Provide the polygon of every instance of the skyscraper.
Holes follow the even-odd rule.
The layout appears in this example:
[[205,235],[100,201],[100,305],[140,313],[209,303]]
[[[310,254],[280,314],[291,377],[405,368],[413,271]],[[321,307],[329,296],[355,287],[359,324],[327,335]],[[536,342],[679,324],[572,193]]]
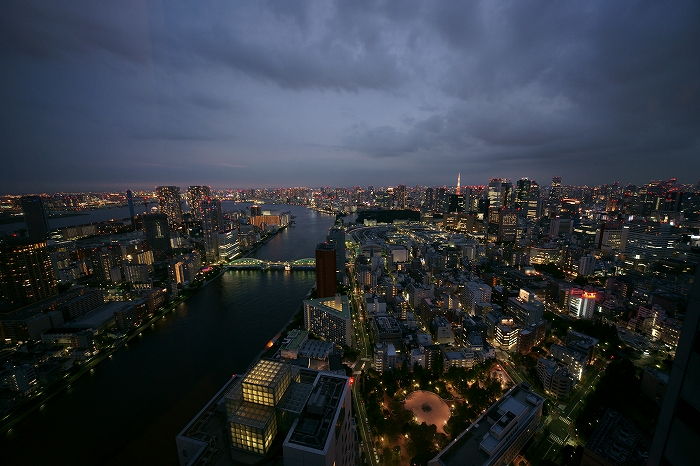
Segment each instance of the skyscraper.
[[697,464],[697,446],[700,442],[700,393],[698,389],[700,377],[700,268],[696,268],[694,282],[670,376],[649,454],[648,466],[677,466]]
[[40,241],[48,239],[50,231],[43,198],[39,196],[23,196],[20,201],[25,221],[29,234],[29,238],[34,241]]
[[206,258],[204,259],[209,263],[219,261],[219,256],[218,250],[219,248],[217,235],[223,228],[223,219],[221,206],[221,202],[217,199],[206,198],[202,201],[200,206],[202,222],[202,232],[204,241]]
[[330,229],[326,240],[334,247],[336,254],[335,265],[336,263],[336,280],[342,283],[345,279],[346,272],[345,267],[346,252],[345,249],[345,230],[342,225],[336,225]]
[[190,211],[195,219],[201,220],[203,216],[202,207],[203,202],[207,201],[212,195],[210,186],[188,186],[188,195]]
[[168,222],[171,227],[180,225],[182,222],[182,201],[179,187],[173,186],[158,186],[156,190],[158,201],[159,212],[168,216]]
[[509,179],[503,179],[495,178],[490,180],[487,193],[489,204],[489,208],[496,208],[507,207],[512,203],[513,187]]
[[316,272],[317,298],[335,297],[336,289],[336,252],[334,246],[328,243],[319,243],[315,251]]
[[132,229],[135,228],[135,213],[133,201],[133,194],[131,190],[126,190],[126,194],[128,205],[130,215],[131,225]]
[[57,294],[56,282],[46,242],[21,239],[8,240],[0,245],[0,286],[6,299],[13,303],[24,305],[33,303]]
[[146,235],[146,241],[150,249],[155,254],[163,254],[168,255],[171,251],[170,234],[167,215],[160,213],[155,213],[153,214],[146,214],[143,218]]
[[550,188],[550,192],[549,197],[551,201],[560,201],[562,198],[562,181],[561,177],[557,176],[552,178],[552,182]]
[[459,195],[461,194],[461,172],[458,172],[458,177],[457,181],[456,194]]
[[394,191],[396,206],[399,209],[405,209],[406,207],[407,196],[406,189],[406,185],[400,184],[402,185],[398,185]]

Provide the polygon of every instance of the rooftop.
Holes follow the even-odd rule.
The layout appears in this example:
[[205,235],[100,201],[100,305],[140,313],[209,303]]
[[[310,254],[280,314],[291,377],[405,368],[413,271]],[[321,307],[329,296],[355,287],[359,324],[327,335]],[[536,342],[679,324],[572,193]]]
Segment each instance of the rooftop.
[[274,360],[260,359],[258,363],[248,372],[243,381],[244,384],[252,384],[267,387],[276,387],[283,378],[286,372],[289,371],[289,366],[283,363]]
[[343,295],[332,298],[319,298],[317,299],[305,300],[304,303],[323,310],[349,320],[351,318],[348,297]]
[[469,427],[436,456],[429,464],[447,466],[457,465],[464,466],[486,466],[492,464],[496,464],[511,443],[517,439],[521,432],[525,430],[532,417],[540,413],[544,398],[531,390],[527,384],[520,384],[515,386],[496,402]]
[[337,419],[341,414],[338,409],[341,403],[345,390],[349,388],[349,379],[346,377],[320,373],[308,401],[305,410],[292,427],[284,443],[292,444],[311,449],[324,451],[327,447],[330,432],[335,427]]

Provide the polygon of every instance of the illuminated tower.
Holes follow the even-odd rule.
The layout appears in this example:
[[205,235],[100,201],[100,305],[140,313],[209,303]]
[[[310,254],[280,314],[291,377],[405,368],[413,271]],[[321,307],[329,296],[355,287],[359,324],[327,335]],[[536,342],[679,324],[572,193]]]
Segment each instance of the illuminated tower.
[[461,172],[458,172],[458,177],[456,190],[456,194],[459,196],[461,193]]
[[182,222],[182,201],[179,187],[173,186],[161,186],[156,188],[160,213],[167,214],[169,226],[179,226]]
[[23,196],[20,201],[25,221],[27,226],[30,239],[34,241],[40,241],[48,239],[50,231],[43,198],[39,196]]

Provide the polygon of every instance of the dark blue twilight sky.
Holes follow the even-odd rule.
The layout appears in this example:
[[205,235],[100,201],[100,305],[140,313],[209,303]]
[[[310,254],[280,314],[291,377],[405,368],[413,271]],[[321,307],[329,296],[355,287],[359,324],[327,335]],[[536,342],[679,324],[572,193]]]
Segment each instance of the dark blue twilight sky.
[[160,184],[208,184],[217,188],[341,185],[454,185],[459,170],[464,184],[484,184],[489,177],[529,177],[546,184],[556,174],[567,184],[644,181],[673,177],[686,184],[700,179],[700,1],[609,1],[305,1],[54,1],[4,0],[0,20],[0,194],[68,190],[145,188]]

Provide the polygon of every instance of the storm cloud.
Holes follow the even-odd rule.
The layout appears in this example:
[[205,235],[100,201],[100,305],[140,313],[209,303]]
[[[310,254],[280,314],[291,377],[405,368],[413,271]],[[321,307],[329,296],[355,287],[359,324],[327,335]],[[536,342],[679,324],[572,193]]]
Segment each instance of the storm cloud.
[[141,1],[56,3],[9,0],[0,18],[0,152],[3,164],[0,182],[4,192],[139,188],[162,184],[208,184],[217,187],[352,185],[453,184],[459,170],[464,184],[483,184],[490,177],[528,177],[544,182],[558,174],[568,184],[594,184],[616,181],[642,183],[651,179],[678,177],[682,183],[700,179],[700,3],[695,1],[557,2],[286,1],[201,3]]

